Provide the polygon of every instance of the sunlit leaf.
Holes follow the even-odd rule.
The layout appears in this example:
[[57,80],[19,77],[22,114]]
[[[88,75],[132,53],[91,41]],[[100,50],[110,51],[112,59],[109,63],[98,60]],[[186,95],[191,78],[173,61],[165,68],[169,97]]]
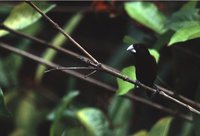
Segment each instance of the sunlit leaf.
[[167,117],[160,119],[151,129],[149,132],[149,135],[147,136],[168,136],[168,134],[171,122],[172,122],[172,118],[170,117]]
[[109,127],[108,122],[105,117],[103,113],[99,110],[95,108],[86,108],[82,109],[77,112],[77,116],[79,120],[82,124],[92,136],[109,136]]
[[[31,7],[26,3],[24,2],[14,7],[10,14],[3,23],[4,25],[16,30],[22,29],[34,23],[39,19],[41,18],[41,16],[36,10]],[[45,2],[35,2],[33,3],[37,6],[45,13],[49,11],[56,6],[54,5],[48,4]],[[3,30],[0,30],[0,37],[5,35],[9,33],[8,32]]]
[[149,49],[150,54],[154,57],[157,63],[158,63],[160,56],[160,55],[157,51],[153,49]]
[[165,32],[164,25],[166,19],[165,17],[158,9],[153,3],[149,2],[128,2],[123,6],[125,6],[125,10],[132,19],[134,19],[142,24],[147,27],[153,30],[158,33],[162,33]]
[[[78,13],[74,15],[71,18],[66,24],[63,29],[65,29],[63,30],[69,34],[73,34],[72,33],[74,30],[78,25],[83,17],[83,14],[82,13]],[[60,33],[55,36],[55,37],[51,42],[54,46],[59,47],[60,47],[64,44],[63,43],[67,41],[68,39],[61,34]],[[55,50],[51,49],[48,49],[43,53],[42,58],[48,61],[52,61],[55,57],[57,53]],[[36,73],[35,78],[37,82],[40,82],[45,72],[43,72],[47,69],[46,68],[44,65],[39,65],[36,71]]]
[[173,44],[178,42],[182,42],[193,39],[198,38],[200,37],[200,23],[198,22],[193,23],[195,22],[191,23],[188,23],[187,26],[182,27],[184,28],[181,28],[177,31],[175,33],[171,38],[169,44],[168,44],[169,46]]
[[[118,87],[117,94],[120,95],[126,94],[126,93],[135,87],[135,85],[127,82],[121,79],[117,78]],[[122,70],[122,73],[127,76],[133,80],[137,80],[136,79],[135,67],[133,66],[129,66],[131,67],[127,67]]]
[[5,104],[3,92],[0,87],[0,116],[6,116],[6,117],[10,116],[10,113],[7,109],[6,105]]

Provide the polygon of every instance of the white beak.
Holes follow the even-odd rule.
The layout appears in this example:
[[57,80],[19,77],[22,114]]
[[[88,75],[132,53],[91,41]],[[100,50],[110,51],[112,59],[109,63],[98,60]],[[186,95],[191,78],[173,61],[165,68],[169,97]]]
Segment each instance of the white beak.
[[130,45],[127,49],[127,51],[132,51],[130,52],[136,53],[136,50],[135,50],[133,45]]

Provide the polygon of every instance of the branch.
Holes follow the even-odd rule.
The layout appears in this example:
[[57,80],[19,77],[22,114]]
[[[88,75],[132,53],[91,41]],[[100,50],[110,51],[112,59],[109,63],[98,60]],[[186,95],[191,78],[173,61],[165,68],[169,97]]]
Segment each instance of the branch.
[[[91,65],[93,64],[97,69],[110,74],[114,76],[122,79],[126,81],[134,84],[141,87],[154,93],[158,91],[157,90],[139,82],[134,80],[132,80],[126,76],[121,74],[121,73],[115,71],[111,69],[110,69],[104,65],[101,64],[94,58],[79,44],[70,36],[66,33],[65,32],[59,25],[52,20],[44,13],[35,5],[31,2],[26,0],[26,4],[27,3],[33,8],[37,11],[46,19],[60,32],[67,38],[76,46],[86,55],[93,61],[87,63]],[[184,107],[189,110],[189,111],[198,115],[200,115],[200,111],[197,110],[191,106],[182,102],[179,100],[171,96],[166,93],[161,89],[159,89],[159,95],[164,97]]]
[[[27,35],[16,31],[9,28],[3,25],[0,25],[0,28],[8,31],[15,34],[20,36],[31,40],[36,42],[40,43],[40,44],[45,46],[56,50],[65,54],[67,54],[77,58],[86,63],[89,65],[93,66],[98,67],[99,71],[100,70],[98,66],[90,61],[90,60],[80,55],[70,51],[63,48],[60,48],[52,45],[44,41],[34,37],[30,36]],[[139,86],[141,86],[147,89],[145,86],[140,83],[136,81],[133,81],[126,76],[122,75],[116,70],[112,68],[102,64],[102,66],[103,70],[101,69],[103,71],[115,76],[116,76],[125,80],[126,81],[133,83]],[[199,108],[199,103],[195,103],[194,101],[190,100],[189,99],[184,97],[185,96],[178,95],[178,99],[179,98],[187,103],[196,107]],[[161,90],[175,97],[173,92],[164,88],[158,87],[160,91]],[[190,105],[188,108],[188,105],[184,104],[184,108],[185,107],[190,110],[193,110],[193,107],[192,109]],[[176,99],[172,101],[175,101],[176,103],[183,104],[178,102],[180,101],[176,101]],[[155,90],[150,88],[152,92],[153,91],[154,92]],[[167,97],[169,96],[167,95],[163,94],[161,95],[165,95]],[[171,97],[168,98],[171,99]]]
[[[192,118],[189,116],[183,114],[177,111],[174,111],[168,108],[166,108],[158,104],[144,99],[137,96],[132,95],[128,94],[124,94],[126,95],[121,96],[127,98],[131,100],[134,100],[143,104],[145,104],[151,107],[153,107],[159,110],[167,113],[176,117],[182,118],[183,119],[187,121],[192,121]],[[20,50],[13,46],[3,43],[0,42],[0,47],[9,51],[13,52],[17,54],[28,58],[44,65],[56,69],[54,68],[61,67],[55,63],[49,62],[34,55],[29,53],[22,50]],[[89,77],[88,78],[84,78],[84,75],[81,74],[77,72],[75,72],[71,70],[64,70],[63,72],[70,75],[88,82],[98,86],[107,90],[115,94],[117,89],[110,86],[104,83]]]
[[53,71],[62,70],[60,71],[65,70],[96,70],[96,68],[92,67],[56,67],[58,68],[53,68],[45,71],[45,73],[47,73]]
[[[69,55],[78,59],[79,59],[84,62],[88,64],[89,62],[90,64],[90,60],[89,59],[84,57],[79,54],[73,52],[61,47],[57,47],[53,45],[48,43],[45,41],[32,36],[30,36],[26,34],[19,32],[8,27],[0,24],[0,28],[5,30],[11,33],[12,34],[14,34],[26,39],[28,39],[37,43],[42,44],[40,45],[44,46],[48,48],[51,48],[66,55]],[[156,85],[156,87],[168,94],[179,99],[184,102],[188,104],[194,106],[192,107],[200,108],[200,104],[189,99],[181,95],[177,94],[176,94],[172,91],[162,87],[158,85]],[[117,70],[112,68],[112,67],[107,66],[105,67],[110,67],[108,68],[114,70],[112,71],[117,71],[119,74],[119,71]],[[91,64],[88,65],[96,65],[91,63]]]
[[91,55],[77,42],[68,34],[56,23],[52,20],[44,13],[35,5],[30,1],[26,0],[24,1],[27,3],[38,12],[46,19],[61,33],[68,39],[77,47],[81,50],[79,51],[82,51],[87,57],[91,59],[94,63],[99,65],[99,62]]
[[179,99],[184,102],[190,105],[192,105],[192,106],[197,108],[200,109],[200,103],[193,101],[187,98],[182,95],[174,93],[174,91],[169,90],[158,85],[156,85],[157,88],[163,91],[171,96],[175,97],[175,98]]

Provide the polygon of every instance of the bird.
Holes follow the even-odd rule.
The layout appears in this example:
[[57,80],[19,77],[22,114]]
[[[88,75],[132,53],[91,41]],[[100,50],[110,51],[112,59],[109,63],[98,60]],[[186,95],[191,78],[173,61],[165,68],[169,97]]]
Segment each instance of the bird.
[[[154,82],[156,78],[157,74],[157,64],[155,59],[150,53],[148,49],[145,45],[140,43],[130,45],[127,49],[127,51],[131,52],[134,55],[135,59],[136,77],[137,80],[142,83],[150,87],[154,88]],[[146,91],[148,96],[151,97],[151,96],[155,94],[153,94],[148,91]]]

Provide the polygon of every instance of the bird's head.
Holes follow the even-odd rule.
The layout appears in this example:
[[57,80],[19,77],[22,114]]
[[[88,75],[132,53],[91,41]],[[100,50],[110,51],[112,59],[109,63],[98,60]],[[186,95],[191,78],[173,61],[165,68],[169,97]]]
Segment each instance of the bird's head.
[[143,55],[147,53],[148,55],[149,52],[146,46],[142,44],[134,44],[130,45],[127,49],[127,51],[129,51],[135,54],[138,54]]

